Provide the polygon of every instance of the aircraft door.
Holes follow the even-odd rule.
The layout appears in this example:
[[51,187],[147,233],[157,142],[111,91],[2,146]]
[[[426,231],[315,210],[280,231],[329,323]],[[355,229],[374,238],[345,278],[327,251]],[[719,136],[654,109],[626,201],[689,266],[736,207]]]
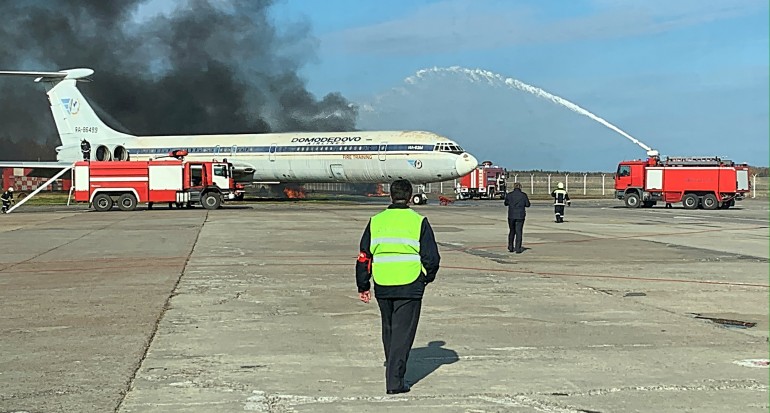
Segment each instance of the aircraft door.
[[237,145],[232,145],[231,150],[230,156],[232,157],[236,155],[237,151]]
[[277,148],[277,144],[271,144],[271,145],[269,149],[269,160],[271,161],[275,161],[275,155]]
[[330,166],[333,177],[337,180],[342,181],[346,180],[346,176],[343,167],[343,165],[339,164],[331,164]]
[[378,158],[381,162],[386,160],[387,146],[387,142],[383,142],[379,145],[378,154]]

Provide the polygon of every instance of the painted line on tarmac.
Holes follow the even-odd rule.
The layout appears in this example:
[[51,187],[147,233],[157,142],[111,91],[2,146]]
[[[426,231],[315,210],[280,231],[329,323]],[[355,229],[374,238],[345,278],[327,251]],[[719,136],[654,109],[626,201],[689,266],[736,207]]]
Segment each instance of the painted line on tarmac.
[[766,368],[764,369],[770,368],[770,360],[766,359],[746,359],[744,360],[738,360],[734,361],[735,364],[746,367],[759,368]]
[[492,272],[514,273],[534,275],[548,277],[548,276],[565,277],[613,279],[631,281],[668,282],[698,284],[736,286],[766,288],[770,288],[770,285],[764,284],[743,283],[709,280],[694,280],[661,278],[641,277],[629,276],[605,275],[568,273],[535,271],[531,270],[519,270],[507,269],[454,266],[441,266],[444,268],[467,270],[477,272],[481,271]]

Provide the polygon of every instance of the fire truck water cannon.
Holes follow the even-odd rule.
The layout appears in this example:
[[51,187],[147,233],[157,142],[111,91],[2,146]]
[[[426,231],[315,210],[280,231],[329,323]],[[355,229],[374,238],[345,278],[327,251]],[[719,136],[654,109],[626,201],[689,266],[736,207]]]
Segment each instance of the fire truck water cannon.
[[183,150],[179,149],[181,150],[174,150],[170,152],[168,156],[181,160],[189,154],[188,150]]

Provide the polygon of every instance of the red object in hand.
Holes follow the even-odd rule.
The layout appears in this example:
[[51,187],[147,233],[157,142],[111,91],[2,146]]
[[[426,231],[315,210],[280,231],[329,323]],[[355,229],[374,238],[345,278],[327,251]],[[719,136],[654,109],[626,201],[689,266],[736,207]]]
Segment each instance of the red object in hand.
[[370,274],[371,272],[371,258],[369,258],[365,252],[361,251],[358,256],[357,261],[363,263],[367,263],[367,270]]

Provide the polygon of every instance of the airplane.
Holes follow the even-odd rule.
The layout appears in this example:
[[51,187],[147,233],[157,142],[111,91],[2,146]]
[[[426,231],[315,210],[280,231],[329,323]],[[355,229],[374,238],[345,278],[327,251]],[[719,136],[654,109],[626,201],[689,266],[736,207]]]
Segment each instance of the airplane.
[[431,132],[421,131],[380,131],[324,132],[169,136],[137,136],[119,132],[109,127],[100,119],[76,86],[78,81],[91,81],[88,77],[94,73],[93,69],[78,68],[51,72],[17,71],[0,71],[0,75],[33,77],[45,86],[53,116],[61,142],[57,149],[57,162],[0,162],[0,167],[45,168],[65,168],[82,159],[81,140],[87,140],[91,146],[90,161],[145,160],[164,156],[175,150],[187,150],[187,159],[227,161],[233,163],[235,180],[241,182],[274,184],[343,182],[348,183],[386,183],[398,179],[405,179],[416,185],[450,180],[468,174],[478,166],[477,159],[452,140]]

